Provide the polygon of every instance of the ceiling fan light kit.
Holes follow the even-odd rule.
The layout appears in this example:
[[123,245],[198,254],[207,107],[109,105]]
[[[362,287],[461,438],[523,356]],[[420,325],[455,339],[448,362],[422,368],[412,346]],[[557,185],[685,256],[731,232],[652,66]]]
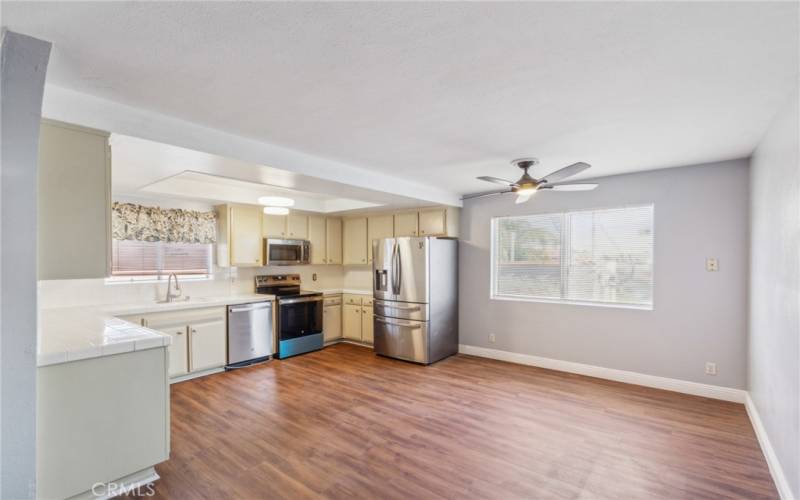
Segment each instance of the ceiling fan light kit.
[[596,188],[599,184],[553,184],[553,183],[575,175],[591,167],[588,163],[578,162],[559,169],[540,179],[533,178],[528,172],[529,168],[539,164],[539,160],[535,158],[520,158],[510,162],[523,170],[523,174],[519,180],[514,182],[499,178],[488,176],[477,177],[477,179],[511,187],[506,191],[492,192],[463,196],[463,200],[499,194],[513,193],[517,194],[516,204],[527,202],[537,191],[543,189],[557,191],[588,191]]

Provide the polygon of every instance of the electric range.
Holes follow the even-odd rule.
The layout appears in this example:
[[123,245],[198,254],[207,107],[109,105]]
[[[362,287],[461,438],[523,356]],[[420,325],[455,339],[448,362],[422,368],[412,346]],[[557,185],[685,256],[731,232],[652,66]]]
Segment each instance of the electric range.
[[261,275],[255,277],[255,283],[256,293],[275,295],[277,304],[276,325],[276,357],[281,359],[321,349],[324,345],[323,330],[323,296],[321,292],[301,290],[300,274],[284,274],[282,275]]

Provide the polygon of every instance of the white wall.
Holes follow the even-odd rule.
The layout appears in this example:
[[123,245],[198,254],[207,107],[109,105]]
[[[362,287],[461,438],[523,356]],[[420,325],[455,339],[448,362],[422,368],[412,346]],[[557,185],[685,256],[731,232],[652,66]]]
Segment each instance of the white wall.
[[[495,349],[734,388],[744,388],[746,379],[748,164],[747,159],[695,166],[599,178],[600,187],[590,193],[542,192],[527,204],[515,205],[513,196],[494,196],[465,202],[461,218],[460,271],[460,343]],[[490,300],[490,222],[492,217],[646,203],[655,203],[654,311],[590,306]],[[719,258],[720,272],[705,272],[706,257]],[[704,375],[705,361],[717,362],[719,375]],[[488,343],[489,332],[496,334],[496,344]]]
[[10,32],[4,32],[1,43],[0,103],[2,125],[0,158],[0,430],[0,498],[35,498],[36,390],[36,330],[37,308],[36,296],[37,260],[37,174],[38,144],[43,90],[51,43]]
[[754,153],[751,164],[751,216],[749,354],[749,391],[792,493],[790,497],[800,498],[800,203],[800,101],[797,91],[773,123]]
[[[183,296],[219,296],[254,292],[254,276],[262,274],[282,274],[295,273],[300,274],[303,288],[320,291],[345,288],[344,279],[346,268],[342,266],[309,265],[305,266],[274,266],[254,268],[216,268],[212,280],[199,280],[183,279],[181,283]],[[78,279],[74,280],[44,280],[39,282],[38,291],[38,298],[41,308],[68,307],[90,305],[123,304],[140,303],[163,299],[166,289],[166,282],[152,283],[108,283],[103,279]],[[367,291],[370,284],[367,280]],[[352,285],[348,288],[358,288]]]

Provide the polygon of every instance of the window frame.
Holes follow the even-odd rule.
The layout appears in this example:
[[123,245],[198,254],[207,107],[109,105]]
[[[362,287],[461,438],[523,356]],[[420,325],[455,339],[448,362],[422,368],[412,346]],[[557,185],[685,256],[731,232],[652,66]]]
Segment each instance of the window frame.
[[[489,261],[490,273],[489,300],[517,302],[525,302],[581,306],[649,311],[654,311],[656,299],[655,294],[656,244],[656,216],[655,203],[640,203],[615,206],[606,206],[568,210],[529,213],[525,214],[511,214],[491,217],[490,224],[490,257]],[[652,242],[650,295],[651,299],[651,304],[632,304],[608,302],[571,300],[562,298],[556,299],[528,296],[499,295],[496,290],[497,283],[496,278],[497,237],[498,223],[501,219],[515,218],[531,216],[543,216],[557,214],[562,217],[561,252],[561,296],[564,297],[565,275],[568,271],[564,263],[568,262],[569,242],[564,236],[569,229],[569,219],[567,215],[571,213],[610,210],[614,210],[649,207],[652,212]]]
[[[113,250],[110,250],[110,274],[105,279],[105,283],[110,284],[118,284],[135,283],[139,284],[148,283],[162,283],[168,280],[170,273],[167,273],[160,269],[156,274],[123,274],[113,275]],[[174,272],[182,281],[206,281],[214,279],[214,267],[215,249],[213,243],[209,243],[208,273],[188,273]],[[163,242],[148,242],[158,244]]]

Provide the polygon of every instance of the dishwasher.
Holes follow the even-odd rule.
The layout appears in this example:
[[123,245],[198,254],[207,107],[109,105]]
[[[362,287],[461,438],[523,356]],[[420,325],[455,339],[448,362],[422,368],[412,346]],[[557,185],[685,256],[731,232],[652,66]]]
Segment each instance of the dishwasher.
[[258,302],[228,306],[227,364],[225,368],[236,368],[267,360],[274,354],[273,319],[273,302]]

